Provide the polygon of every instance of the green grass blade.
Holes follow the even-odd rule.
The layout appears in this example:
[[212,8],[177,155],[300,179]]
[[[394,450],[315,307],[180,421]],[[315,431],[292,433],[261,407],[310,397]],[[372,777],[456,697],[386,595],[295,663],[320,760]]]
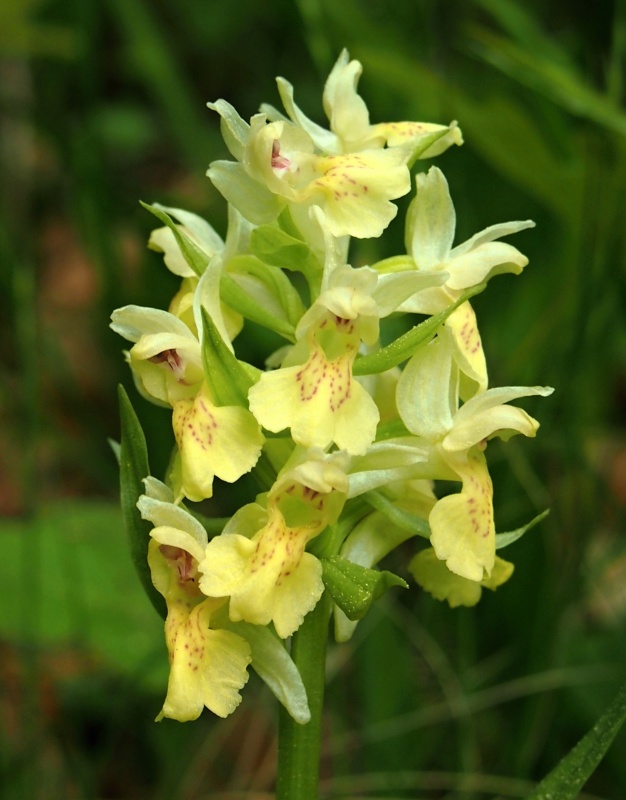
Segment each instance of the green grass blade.
[[613,702],[599,719],[594,726],[546,777],[540,783],[526,800],[575,800],[579,795],[580,790],[601,761],[626,718],[626,684],[624,684]]
[[122,514],[132,560],[141,583],[156,611],[165,619],[166,613],[165,604],[162,597],[153,586],[147,559],[147,551],[150,538],[151,523],[143,519],[136,505],[139,496],[144,493],[143,479],[150,474],[146,441],[140,423],[124,388],[119,385],[119,399],[121,424],[120,489]]

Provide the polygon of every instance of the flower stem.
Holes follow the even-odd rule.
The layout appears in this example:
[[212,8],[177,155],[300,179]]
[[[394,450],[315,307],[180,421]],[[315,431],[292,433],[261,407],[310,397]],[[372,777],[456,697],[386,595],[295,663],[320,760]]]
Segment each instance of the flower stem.
[[328,636],[328,626],[333,603],[326,591],[315,609],[308,614],[299,630],[294,635],[292,641],[291,656],[301,674],[307,693],[312,719],[305,725],[297,724],[281,705],[279,712],[278,768],[276,800],[318,800],[318,793],[322,719],[325,682],[325,661]]

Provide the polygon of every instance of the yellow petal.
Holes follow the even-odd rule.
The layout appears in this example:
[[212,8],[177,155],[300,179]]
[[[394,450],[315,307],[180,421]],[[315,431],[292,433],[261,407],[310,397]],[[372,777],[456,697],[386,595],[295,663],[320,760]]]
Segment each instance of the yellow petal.
[[480,581],[491,573],[495,559],[495,533],[492,500],[493,489],[484,455],[475,447],[466,458],[447,459],[450,466],[459,476],[463,483],[461,492],[447,496],[436,503],[429,517],[431,532],[431,542],[438,558],[445,561],[449,570],[471,581]]
[[451,572],[447,567],[444,562],[438,559],[433,549],[429,548],[419,552],[411,561],[409,565],[409,570],[419,585],[439,600],[446,600],[452,608],[460,606],[473,606],[479,601],[483,587],[494,590],[508,580],[513,571],[513,565],[500,558],[496,557],[494,567],[490,577],[480,582],[472,581]]
[[277,432],[289,427],[294,441],[306,447],[319,447],[324,449],[333,442],[353,455],[363,454],[374,438],[379,418],[379,412],[372,398],[351,374],[352,356],[347,355],[331,361],[327,360],[321,347],[315,346],[306,364],[264,373],[249,393],[250,409],[258,421],[270,431]]
[[477,327],[476,316],[468,301],[457,308],[446,320],[446,326],[452,332],[457,361],[462,372],[467,375],[478,384],[478,391],[482,392],[487,389],[488,381],[486,362],[480,335]]
[[215,476],[232,483],[252,468],[258,459],[263,443],[263,438],[258,423],[247,409],[237,406],[214,407],[205,388],[194,399],[182,400],[173,405],[173,427],[181,458],[182,491],[191,501],[199,501],[212,495],[212,484]]
[[207,600],[189,610],[184,607],[177,605],[170,609],[166,625],[166,638],[171,664],[167,695],[159,719],[166,717],[184,721],[196,719],[205,706],[220,717],[226,717],[239,705],[241,698],[239,691],[248,680],[247,667],[251,660],[250,646],[242,637],[225,630],[213,630],[209,629],[210,617],[216,602]]
[[230,596],[229,614],[232,621],[244,620],[257,625],[266,625],[273,621],[279,637],[288,637],[299,627],[306,614],[313,609],[323,592],[320,562],[313,555],[303,552],[311,533],[307,528],[288,528],[277,508],[270,507],[267,523],[251,540],[237,534],[223,534],[214,538],[207,546],[205,559],[198,566],[201,573],[200,586],[204,594],[211,596]]
[[303,192],[302,197],[323,207],[329,232],[334,236],[351,235],[360,238],[379,237],[397,213],[397,208],[391,201],[410,192],[410,175],[406,163],[406,156],[397,150],[375,150],[319,159],[317,169],[320,174]]

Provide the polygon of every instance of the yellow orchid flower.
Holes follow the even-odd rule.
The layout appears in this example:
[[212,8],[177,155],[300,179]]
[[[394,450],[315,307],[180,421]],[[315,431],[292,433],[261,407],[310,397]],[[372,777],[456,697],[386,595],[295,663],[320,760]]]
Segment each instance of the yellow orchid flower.
[[143,517],[154,523],[148,553],[148,560],[154,585],[166,600],[167,608],[165,635],[170,661],[170,673],[166,699],[157,720],[167,717],[182,721],[195,720],[205,707],[222,718],[233,712],[242,700],[239,691],[248,680],[247,667],[251,660],[250,647],[245,639],[232,632],[211,628],[212,616],[227,601],[223,598],[206,598],[198,587],[198,562],[204,555],[207,538],[204,528],[187,512],[171,503],[171,493],[162,484],[152,481],[147,484],[151,495],[143,495],[137,504]]
[[434,454],[462,484],[461,492],[444,497],[437,502],[430,513],[431,542],[438,558],[445,561],[449,570],[469,580],[479,582],[491,575],[495,561],[495,530],[493,518],[493,491],[484,453],[487,441],[496,436],[505,440],[518,433],[533,438],[540,424],[521,409],[507,405],[512,400],[527,396],[548,396],[554,390],[548,387],[507,387],[490,389],[476,394],[459,408],[459,369],[454,357],[455,345],[450,332],[444,327],[440,335],[416,353],[406,366],[399,380],[396,397],[399,414],[409,431],[429,442]]

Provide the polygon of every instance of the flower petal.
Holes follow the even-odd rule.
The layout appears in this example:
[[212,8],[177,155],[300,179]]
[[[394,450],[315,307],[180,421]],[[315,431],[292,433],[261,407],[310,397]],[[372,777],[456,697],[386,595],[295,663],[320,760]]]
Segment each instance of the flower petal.
[[334,236],[350,235],[359,238],[379,237],[397,213],[397,207],[390,201],[406,194],[410,189],[410,175],[406,165],[407,155],[398,148],[394,150],[371,150],[339,156],[320,158],[315,166],[319,176],[303,191],[302,198],[323,207],[329,232]]
[[308,134],[318,150],[326,154],[339,154],[341,151],[341,145],[336,135],[330,131],[322,127],[311,120],[304,114],[296,104],[294,100],[294,90],[292,84],[280,76],[277,80],[278,90],[282,101],[286,111],[291,120],[298,125]]
[[496,556],[493,570],[490,577],[480,582],[472,581],[451,572],[442,561],[438,559],[432,547],[419,552],[411,561],[408,568],[419,585],[439,600],[446,600],[451,608],[462,606],[470,607],[476,605],[482,595],[482,586],[494,590],[507,581],[513,572],[513,565]]
[[438,558],[446,563],[449,570],[472,581],[480,581],[491,573],[495,559],[495,533],[492,502],[493,489],[484,454],[475,448],[466,458],[450,459],[450,465],[456,472],[463,483],[461,492],[444,497],[436,503],[429,517],[431,532],[431,541]]
[[[179,530],[189,536],[202,549],[207,545],[207,535],[203,525],[184,509],[170,501],[170,502],[152,498],[143,494],[136,503],[143,519],[150,520],[155,527],[165,527]],[[162,543],[168,543],[160,538],[154,537]]]
[[460,306],[447,317],[445,325],[451,331],[455,349],[454,356],[462,373],[466,375],[478,385],[477,392],[483,392],[487,389],[488,381],[486,361],[481,339],[477,325],[475,312],[468,301]]
[[355,145],[368,137],[370,127],[369,122],[369,112],[367,106],[357,91],[357,85],[362,72],[362,64],[355,60],[349,61],[348,52],[344,50],[335,64],[326,82],[323,95],[323,103],[326,114],[330,122],[330,129],[344,142],[344,151],[348,151]]
[[406,217],[406,244],[407,250],[415,260],[418,269],[429,271],[445,263],[449,255],[455,233],[456,217],[447,182],[442,172],[437,167],[433,167],[425,174],[416,175],[417,195],[411,203]]
[[290,426],[293,440],[306,447],[320,447],[324,449],[332,442],[352,454],[364,453],[367,447],[374,439],[379,413],[375,403],[367,392],[351,374],[352,358],[340,357],[333,361],[327,360],[321,347],[316,346],[305,364],[264,373],[249,393],[250,409],[262,426],[275,433]]
[[506,441],[512,436],[519,433],[531,438],[535,436],[539,423],[522,409],[507,405],[500,405],[474,415],[463,422],[454,425],[453,430],[447,435],[442,443],[444,450],[451,452],[464,452],[475,445],[495,435]]
[[167,694],[162,710],[156,720],[166,717],[186,721],[196,719],[205,706],[218,716],[225,717],[234,711],[241,701],[239,691],[248,680],[247,667],[251,660],[250,646],[243,638],[229,631],[209,629],[210,617],[215,605],[214,601],[207,600],[192,608],[188,614],[184,608],[176,606],[170,610],[166,624],[166,639],[171,663]]
[[242,165],[236,162],[224,161],[216,161],[211,163],[207,175],[214,185],[227,201],[231,204],[248,220],[258,225],[274,222],[286,204],[284,199],[271,192],[264,184],[250,177]]
[[489,242],[467,251],[463,254],[449,259],[446,264],[446,269],[451,273],[446,285],[453,290],[462,290],[480,284],[493,275],[508,272],[520,274],[528,262],[528,258],[511,245],[501,242]]
[[257,422],[247,409],[237,406],[214,406],[205,388],[195,398],[174,403],[173,414],[173,427],[181,458],[182,478],[182,491],[191,501],[199,501],[211,496],[213,479],[215,475],[228,482],[234,482],[256,464],[263,444],[263,437]]
[[432,442],[439,440],[452,428],[456,407],[458,392],[458,369],[453,359],[453,339],[444,327],[444,331],[432,341],[418,349],[417,353],[409,360],[399,379],[396,395],[398,411],[402,420],[411,433],[423,437]]
[[230,595],[229,615],[232,621],[244,620],[259,625],[273,623],[279,636],[286,638],[298,628],[306,614],[311,611],[323,593],[320,562],[312,555],[303,551],[310,533],[305,529],[293,529],[286,526],[283,517],[277,509],[270,508],[267,523],[251,540],[237,534],[221,534],[210,541],[206,549],[206,557],[199,565],[201,591],[210,596]]
[[454,258],[478,247],[484,244],[525,229],[535,227],[535,223],[529,219],[525,221],[515,221],[504,223],[499,223],[492,225],[474,235],[469,239],[453,248],[450,255]]

